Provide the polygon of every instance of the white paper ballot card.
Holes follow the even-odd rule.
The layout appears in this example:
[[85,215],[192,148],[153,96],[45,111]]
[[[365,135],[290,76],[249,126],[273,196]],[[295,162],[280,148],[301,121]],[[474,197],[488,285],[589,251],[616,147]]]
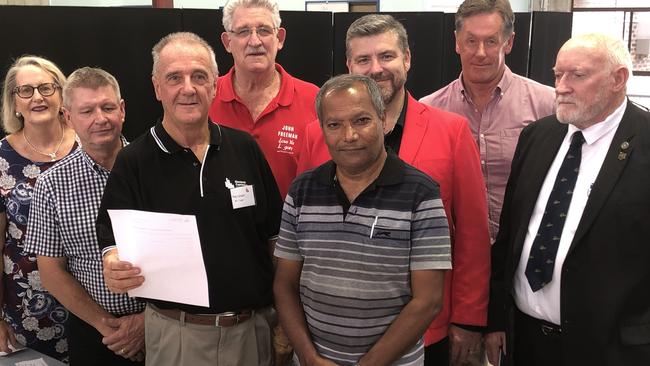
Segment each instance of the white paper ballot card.
[[140,268],[145,280],[141,286],[128,292],[131,297],[142,297],[200,306],[209,307],[208,282],[202,255],[198,230],[195,216],[151,212],[135,210],[108,210],[111,221],[120,260],[127,261]]

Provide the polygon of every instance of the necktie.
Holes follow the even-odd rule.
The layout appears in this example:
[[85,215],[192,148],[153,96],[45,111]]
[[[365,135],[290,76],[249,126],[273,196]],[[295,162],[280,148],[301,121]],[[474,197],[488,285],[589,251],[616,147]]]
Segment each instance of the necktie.
[[569,148],[560,168],[551,192],[536,236],[533,242],[525,273],[533,292],[538,291],[551,281],[560,239],[571,200],[578,174],[581,160],[581,147],[585,140],[582,134],[579,130],[574,134]]

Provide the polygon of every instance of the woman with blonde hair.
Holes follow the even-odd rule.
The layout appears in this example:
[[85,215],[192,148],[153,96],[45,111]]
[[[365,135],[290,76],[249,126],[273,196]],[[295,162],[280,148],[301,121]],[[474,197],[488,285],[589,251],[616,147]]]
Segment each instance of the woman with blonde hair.
[[65,77],[58,67],[50,61],[36,56],[24,56],[15,61],[7,73],[2,90],[2,127],[8,135],[0,141],[0,214],[0,238],[0,252],[4,256],[0,264],[4,278],[0,283],[0,302],[3,316],[0,322],[0,351],[7,351],[10,344],[15,347],[21,344],[63,361],[67,358],[67,341],[65,327],[69,312],[42,287],[35,256],[23,250],[33,187],[39,175],[77,147],[74,131],[67,126],[63,118],[61,89],[65,82]]

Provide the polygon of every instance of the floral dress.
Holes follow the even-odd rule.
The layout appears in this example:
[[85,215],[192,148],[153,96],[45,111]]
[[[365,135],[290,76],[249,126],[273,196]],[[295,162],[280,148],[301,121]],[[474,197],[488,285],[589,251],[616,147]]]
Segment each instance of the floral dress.
[[[0,142],[0,212],[5,211],[7,219],[7,224],[3,254],[4,268],[4,301],[3,308],[5,321],[13,327],[18,342],[38,351],[60,360],[66,361],[68,348],[65,324],[68,318],[68,311],[50,294],[42,286],[35,255],[24,251],[24,242],[27,226],[27,216],[29,211],[34,185],[39,174],[52,166],[55,162],[33,162],[18,154],[4,137]],[[76,142],[71,151],[77,148]]]

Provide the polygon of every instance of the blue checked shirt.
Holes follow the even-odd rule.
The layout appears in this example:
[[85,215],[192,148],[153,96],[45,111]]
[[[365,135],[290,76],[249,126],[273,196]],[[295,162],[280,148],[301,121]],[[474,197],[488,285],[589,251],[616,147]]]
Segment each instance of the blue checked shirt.
[[68,271],[81,283],[93,300],[110,313],[118,316],[141,312],[145,304],[125,294],[115,294],[109,291],[102,276],[102,260],[95,229],[95,223],[103,192],[110,172],[95,162],[82,149],[78,149],[42,174],[38,179],[34,189],[25,245],[26,251],[49,257],[67,257]]

